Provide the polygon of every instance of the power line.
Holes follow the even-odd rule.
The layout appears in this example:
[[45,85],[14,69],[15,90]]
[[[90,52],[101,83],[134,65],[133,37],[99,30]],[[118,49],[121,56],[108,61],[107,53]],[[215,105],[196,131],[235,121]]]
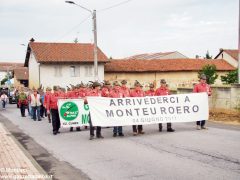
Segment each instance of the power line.
[[62,36],[57,39],[58,40],[62,39],[64,37],[68,34],[70,33],[75,29],[85,22],[87,19],[88,21],[88,18],[92,15],[88,15],[87,17],[83,19],[80,23],[75,26],[67,32],[62,35]]
[[108,10],[122,5],[130,2],[130,1],[134,1],[132,0],[128,0],[121,2],[117,4],[110,6],[109,7],[98,10],[98,12],[102,12]]
[[[88,16],[81,21],[81,22],[65,33],[60,37],[55,40],[55,42],[61,39],[70,33],[75,29],[85,22],[91,15],[88,15]],[[113,8],[117,7],[130,2],[134,0],[127,0],[122,2],[121,2],[114,5],[110,6],[109,7],[98,10],[98,12],[103,12],[107,10],[109,10]],[[41,55],[45,53],[46,51],[47,53],[48,47],[52,44],[47,44],[49,45],[46,45],[42,52],[39,54]]]
[[[80,23],[75,26],[67,32],[62,35],[62,36],[58,38],[53,42],[56,42],[64,37],[70,33],[75,29],[85,22],[91,15],[88,15],[87,17],[83,19]],[[43,49],[42,52],[39,53],[39,55],[43,55],[46,51],[47,53],[47,49],[48,50],[50,45],[52,44],[51,43],[47,44]]]

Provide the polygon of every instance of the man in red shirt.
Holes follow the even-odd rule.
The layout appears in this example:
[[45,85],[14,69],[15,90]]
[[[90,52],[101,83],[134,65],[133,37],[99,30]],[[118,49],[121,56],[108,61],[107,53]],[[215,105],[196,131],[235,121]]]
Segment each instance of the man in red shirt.
[[79,90],[79,96],[84,99],[86,97],[87,93],[87,86],[81,82]]
[[[121,91],[121,87],[120,85],[116,80],[113,84],[114,86],[110,93],[109,97],[114,98],[123,98],[123,93]],[[117,132],[119,136],[123,137],[124,135],[122,132],[122,126],[115,126],[113,129],[113,137],[116,137],[117,136]]]
[[109,97],[109,96],[111,89],[111,85],[109,81],[104,81],[103,88],[102,86],[101,92],[101,96],[104,97]]
[[154,85],[152,82],[149,86],[150,89],[146,91],[145,92],[145,96],[154,96],[155,94]]
[[[47,86],[46,91],[44,98],[44,103],[43,104],[46,110],[47,110],[47,103],[49,98],[51,94],[51,90],[52,90],[49,86],[48,88]],[[48,120],[50,124],[51,122],[50,114],[47,114]]]
[[123,97],[125,98],[126,97],[130,97],[130,89],[126,86],[127,82],[126,80],[122,80],[121,83],[122,84],[121,89],[122,94],[123,92]]
[[[166,81],[165,79],[161,79],[160,84],[160,86],[157,90],[156,88],[155,96],[159,96],[170,95],[170,91],[167,86]],[[172,123],[167,123],[167,132],[173,132],[176,130],[172,129],[171,124]],[[162,123],[159,123],[159,132],[163,131],[162,130]]]
[[[196,93],[206,92],[209,95],[207,96],[211,96],[212,92],[211,88],[206,82],[207,78],[205,74],[202,74],[200,77],[200,83],[196,84],[194,87],[193,92]],[[206,129],[208,129],[205,126],[205,120],[201,120],[196,122],[197,126],[197,130]]]
[[[145,96],[144,92],[141,87],[141,85],[137,80],[134,85],[135,85],[135,87],[130,93],[130,97],[143,97]],[[132,126],[133,130],[133,135],[136,136],[138,134],[144,134],[143,130],[143,126],[141,125],[134,125]]]
[[[80,94],[79,89],[80,89],[80,85],[76,85],[78,86],[72,86],[72,91],[70,88],[67,92],[66,94],[65,92],[65,96],[69,99],[76,99],[80,98]],[[81,131],[81,130],[80,126],[77,126],[76,129],[76,131]],[[70,127],[70,132],[74,131],[73,130],[73,127]]]
[[53,134],[56,135],[58,134],[56,133],[59,133],[60,124],[60,120],[59,115],[57,103],[58,101],[59,96],[60,98],[60,93],[58,92],[58,88],[59,87],[55,86],[53,88],[53,93],[49,96],[47,104],[47,114],[50,114],[50,110],[51,112],[52,120]]

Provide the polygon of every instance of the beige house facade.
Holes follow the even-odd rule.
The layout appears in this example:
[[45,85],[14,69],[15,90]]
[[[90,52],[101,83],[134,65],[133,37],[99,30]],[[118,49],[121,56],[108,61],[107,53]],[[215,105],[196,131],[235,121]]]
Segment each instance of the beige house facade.
[[234,67],[223,60],[216,60],[218,61],[213,60],[189,59],[181,59],[183,60],[175,59],[169,60],[160,60],[162,61],[154,60],[121,60],[115,61],[113,60],[105,65],[105,79],[111,81],[111,82],[116,81],[120,81],[124,79],[128,81],[128,86],[132,88],[136,79],[141,83],[142,83],[145,89],[147,89],[150,83],[154,83],[157,88],[160,84],[160,80],[165,79],[171,89],[175,89],[178,87],[191,87],[198,82],[198,72],[204,65],[209,64],[215,64],[217,68],[218,79],[216,80],[215,84],[222,84],[220,77],[222,75],[226,75],[229,71],[234,69]]

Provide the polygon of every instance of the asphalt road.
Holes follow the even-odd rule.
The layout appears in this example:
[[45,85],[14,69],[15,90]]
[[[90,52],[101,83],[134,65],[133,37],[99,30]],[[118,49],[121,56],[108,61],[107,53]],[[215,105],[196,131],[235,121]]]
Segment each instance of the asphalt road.
[[[51,166],[52,174],[57,173],[55,179],[66,179],[69,175],[70,179],[116,180],[127,179],[141,179],[145,180],[162,179],[180,179],[189,180],[196,179],[202,180],[206,179],[215,180],[221,179],[236,180],[240,179],[240,127],[217,124],[207,122],[209,130],[195,130],[195,123],[178,123],[173,125],[177,132],[169,133],[164,129],[163,133],[158,131],[157,125],[152,125],[144,126],[145,135],[133,137],[131,127],[124,127],[124,131],[125,137],[112,137],[112,128],[103,129],[102,132],[104,139],[99,139],[89,140],[89,131],[84,130],[80,132],[69,132],[69,129],[61,129],[61,133],[56,136],[52,136],[52,128],[46,118],[42,121],[33,121],[28,117],[24,118],[20,117],[20,110],[15,108],[15,105],[8,105],[7,110],[0,110],[0,114],[3,116],[2,121],[6,123],[11,123],[19,128],[21,132],[34,141],[39,147],[43,147],[46,153],[42,153],[43,159],[47,152],[55,159],[55,166]],[[65,172],[64,165],[59,169],[58,163],[68,165]],[[33,154],[41,148],[35,148],[34,152],[30,147]],[[39,158],[41,158],[41,153],[39,153]],[[50,167],[46,166],[46,170]],[[58,168],[55,172],[54,168]]]

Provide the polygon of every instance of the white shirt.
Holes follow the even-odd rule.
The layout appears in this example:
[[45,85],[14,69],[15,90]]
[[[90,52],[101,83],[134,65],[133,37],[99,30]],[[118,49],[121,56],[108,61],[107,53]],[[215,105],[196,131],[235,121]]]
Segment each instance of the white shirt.
[[8,96],[6,94],[2,94],[1,96],[1,100],[6,101],[7,101]]

